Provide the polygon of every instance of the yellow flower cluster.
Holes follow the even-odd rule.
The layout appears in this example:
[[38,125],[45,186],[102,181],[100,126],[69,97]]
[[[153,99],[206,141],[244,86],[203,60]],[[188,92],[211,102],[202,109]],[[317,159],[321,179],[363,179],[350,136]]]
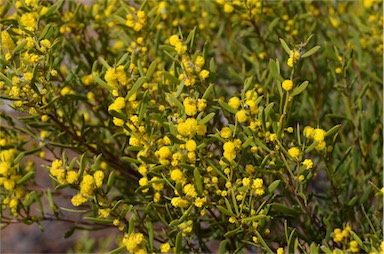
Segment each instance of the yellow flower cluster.
[[124,86],[126,86],[128,83],[128,79],[125,69],[124,71],[124,66],[120,65],[115,68],[112,67],[107,69],[107,70],[104,77],[107,83],[112,86],[117,88],[119,83]]
[[224,143],[223,148],[224,151],[222,156],[230,162],[234,161],[237,155],[237,151],[240,149],[241,145],[241,140],[239,139],[237,139],[233,141],[228,141]]
[[126,23],[125,23],[128,27],[133,28],[133,30],[137,32],[141,31],[146,24],[146,22],[147,16],[145,12],[140,10],[141,11],[136,11],[132,6],[130,9],[131,13],[127,14],[126,17]]
[[13,165],[13,160],[14,160],[17,153],[18,152],[14,149],[7,149],[9,150],[4,150],[0,152],[0,186],[4,187],[6,191],[7,190],[10,191],[14,189],[17,181],[20,177],[17,173],[16,171],[17,165]]
[[299,51],[295,50],[291,50],[288,61],[287,60],[287,64],[290,68],[291,67],[295,66],[298,62],[300,58],[300,54]]
[[74,206],[78,206],[86,202],[88,199],[92,197],[96,188],[101,188],[102,186],[103,181],[104,177],[104,172],[100,170],[98,170],[92,175],[84,175],[80,183],[80,189],[79,193],[74,196],[71,200],[71,201]]
[[319,142],[317,146],[316,147],[317,150],[322,151],[326,146],[325,137],[326,131],[320,128],[314,128],[310,126],[306,126],[303,131],[306,138],[309,138],[315,141]]
[[144,235],[141,233],[133,233],[131,234],[125,234],[123,238],[122,243],[127,249],[129,252],[137,254],[144,254],[148,252],[145,249],[145,242]]

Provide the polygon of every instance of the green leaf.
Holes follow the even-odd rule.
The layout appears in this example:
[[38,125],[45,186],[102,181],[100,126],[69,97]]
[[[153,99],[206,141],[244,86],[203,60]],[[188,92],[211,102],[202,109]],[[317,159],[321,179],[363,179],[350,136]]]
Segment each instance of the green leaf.
[[291,95],[292,97],[298,95],[304,91],[308,85],[309,83],[308,81],[304,81],[302,84],[294,89]]
[[229,238],[234,235],[239,233],[243,231],[243,229],[239,227],[235,229],[227,232],[227,233],[224,234],[224,237]]
[[227,111],[233,114],[236,114],[237,112],[237,110],[228,105],[226,102],[220,100],[218,101],[221,107]]
[[[166,95],[170,100],[173,103],[182,111],[184,112],[184,107],[182,103],[176,98],[171,94],[170,93],[166,93]],[[170,105],[172,105],[171,102]]]
[[202,119],[199,121],[199,124],[203,125],[209,122],[215,115],[215,114],[216,113],[212,112],[210,113]]
[[333,127],[329,130],[326,132],[325,137],[331,136],[337,132],[338,132],[338,131],[341,127],[343,125],[339,124]]
[[277,203],[273,203],[271,206],[272,209],[278,212],[283,214],[284,215],[285,215],[291,216],[296,217],[303,213],[302,212],[291,208],[289,208],[281,204]]
[[112,92],[115,88],[107,83],[103,80],[101,79],[97,76],[93,74],[92,75],[92,76],[96,83],[97,83],[108,90],[108,91]]
[[279,38],[280,42],[284,49],[287,53],[289,56],[291,52],[291,50],[288,46],[287,44],[283,39]]
[[194,178],[197,191],[200,194],[198,195],[202,195],[203,189],[202,178],[198,168],[195,168],[194,171]]
[[153,61],[150,65],[147,71],[146,76],[146,81],[149,82],[147,81],[151,80],[153,74],[156,69],[156,61]]
[[319,141],[316,141],[314,142],[309,146],[305,149],[304,153],[308,153],[314,149],[316,148],[316,147],[319,143]]
[[226,247],[228,240],[223,240],[220,242],[219,249],[218,253],[224,254],[222,253],[228,253]]
[[214,89],[214,84],[210,84],[204,93],[202,97],[202,99],[207,99]]
[[0,71],[0,76],[1,80],[3,80],[8,86],[12,86],[13,84],[13,82],[6,76],[1,72]]
[[112,188],[114,185],[115,176],[115,172],[116,171],[112,170],[108,177],[107,184],[107,188],[106,192],[109,193],[109,192]]
[[282,180],[276,180],[270,184],[267,189],[267,193],[273,193],[274,191],[279,185],[281,181]]
[[29,172],[20,179],[17,181],[17,185],[19,185],[25,182],[31,178],[32,178],[35,173],[34,171],[31,171]]
[[221,213],[231,217],[236,217],[236,216],[233,212],[228,210],[225,208],[221,206],[216,207],[218,208],[218,209]]
[[305,58],[310,56],[316,53],[321,47],[320,46],[316,46],[306,52],[302,55],[301,54],[301,58]]
[[121,158],[123,159],[121,160],[131,163],[136,164],[140,164],[142,163],[138,160],[130,157],[125,156]]
[[122,246],[121,246],[107,253],[110,254],[116,254],[124,252],[124,249],[126,252],[126,246],[124,245]]
[[256,229],[254,232],[256,234],[257,238],[260,243],[266,250],[269,254],[273,254],[274,253],[269,247],[261,235]]
[[135,94],[137,91],[142,85],[145,81],[146,78],[144,77],[140,77],[135,83],[133,86],[129,91],[126,97],[127,101],[133,94]]
[[175,246],[176,250],[175,253],[182,253],[182,234],[183,233],[179,232],[176,237],[176,241]]
[[260,215],[258,215],[246,218],[242,221],[246,222],[249,222],[258,221],[266,218],[266,215],[262,214]]
[[313,254],[318,254],[319,252],[319,248],[316,244],[312,242],[310,246],[310,252],[308,253]]
[[23,49],[27,42],[26,40],[23,40],[21,43],[16,46],[12,52],[12,55],[16,54],[16,53],[22,49]]

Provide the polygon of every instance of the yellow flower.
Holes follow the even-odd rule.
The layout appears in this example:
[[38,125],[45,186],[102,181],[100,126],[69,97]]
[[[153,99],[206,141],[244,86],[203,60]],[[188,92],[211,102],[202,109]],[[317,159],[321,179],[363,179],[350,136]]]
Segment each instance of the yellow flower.
[[158,150],[158,154],[160,159],[165,159],[169,158],[172,154],[170,148],[168,146],[164,146],[162,147]]
[[354,241],[354,240],[350,242],[350,247],[351,251],[355,253],[358,252],[359,252],[359,246],[357,242],[358,241]]
[[196,198],[195,203],[194,203],[196,207],[200,207],[199,208],[203,206],[206,201],[206,198],[204,197],[202,198]]
[[323,129],[317,128],[315,130],[314,128],[313,135],[313,139],[316,141],[323,141],[325,137],[326,132]]
[[292,158],[297,159],[300,154],[300,150],[296,147],[291,147],[288,151],[289,156]]
[[124,107],[125,109],[125,98],[123,97],[120,97],[116,98],[114,102],[108,107],[108,111],[113,110],[118,112],[122,110]]
[[189,116],[193,116],[197,114],[197,107],[195,99],[188,97],[184,99],[183,104],[185,109],[185,113]]
[[87,201],[87,198],[86,198],[82,195],[80,193],[76,195],[71,199],[71,203],[74,205],[72,206],[79,206]]
[[282,84],[282,88],[286,91],[290,91],[293,87],[293,82],[290,80],[284,80]]
[[304,134],[306,138],[311,138],[313,136],[314,132],[314,128],[310,126],[306,126],[303,131]]
[[183,192],[188,196],[192,197],[196,197],[197,195],[197,193],[194,186],[192,184],[188,184],[183,187]]
[[279,247],[276,252],[278,254],[284,254],[284,249],[281,247]]
[[85,175],[82,180],[80,184],[80,192],[83,196],[88,197],[92,195],[95,187],[95,182],[94,178],[90,175]]
[[304,165],[305,165],[307,170],[311,169],[313,166],[313,161],[310,159],[306,159],[301,163]]
[[229,138],[232,134],[232,130],[228,127],[223,127],[220,133],[220,136],[225,139]]
[[96,186],[97,188],[101,188],[103,183],[104,176],[104,172],[100,170],[97,170],[94,174],[93,176],[95,181]]
[[240,99],[237,97],[233,97],[229,99],[228,104],[230,106],[234,109],[238,109],[240,105]]
[[233,12],[234,8],[231,4],[227,3],[225,3],[224,6],[224,12],[229,13]]
[[247,116],[247,111],[245,110],[241,110],[236,113],[236,118],[238,121],[238,122],[242,123],[247,121],[248,117]]
[[205,70],[203,70],[199,73],[199,77],[204,80],[205,79],[209,76],[209,71]]
[[79,176],[77,172],[73,171],[69,171],[68,173],[67,171],[66,179],[69,184],[73,184],[74,183],[78,180],[78,176]]
[[160,251],[163,253],[167,253],[169,252],[171,248],[169,243],[163,243],[165,244],[161,244],[160,247]]
[[193,140],[188,140],[185,145],[185,148],[189,151],[195,151],[196,147],[197,146],[195,141]]
[[175,46],[177,42],[178,43],[180,41],[179,36],[175,34],[176,35],[172,35],[169,39],[169,43],[171,46]]
[[170,175],[171,179],[177,183],[182,182],[185,180],[183,176],[183,174],[181,170],[179,169],[175,169],[171,171]]

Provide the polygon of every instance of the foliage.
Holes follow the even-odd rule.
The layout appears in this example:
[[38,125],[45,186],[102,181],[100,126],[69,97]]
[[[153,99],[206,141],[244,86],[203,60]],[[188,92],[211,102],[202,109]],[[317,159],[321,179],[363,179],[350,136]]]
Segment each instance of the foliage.
[[[70,1],[12,0],[1,6],[0,96],[4,103],[1,109],[0,180],[1,223],[5,226],[17,222],[29,224],[62,219],[64,211],[83,213],[83,221],[74,225],[68,236],[78,229],[117,227],[121,232],[119,247],[113,252],[237,252],[245,250],[252,252],[373,252],[384,251],[383,241],[382,134],[382,68],[382,3],[378,1],[302,1],[298,2],[246,0],[226,1],[152,1],[97,0],[90,5]],[[52,179],[52,189],[40,188],[35,173],[42,168],[34,163],[37,156],[45,161],[43,167]],[[59,195],[71,200],[73,206],[65,209],[56,203]],[[51,211],[44,211],[43,200],[49,201]],[[211,248],[215,242],[219,243],[218,249]]]

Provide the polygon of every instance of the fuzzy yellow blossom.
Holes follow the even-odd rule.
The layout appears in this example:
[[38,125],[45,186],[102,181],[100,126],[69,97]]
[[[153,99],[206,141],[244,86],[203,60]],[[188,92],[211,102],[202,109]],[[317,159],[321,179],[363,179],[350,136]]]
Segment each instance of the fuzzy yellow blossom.
[[201,67],[205,64],[205,60],[204,57],[200,56],[198,56],[195,60],[195,65],[199,67]]
[[336,75],[337,74],[340,74],[342,71],[343,70],[339,67],[338,66],[335,70]]
[[343,236],[342,232],[340,228],[336,228],[335,230],[334,228],[333,235],[333,240],[336,242],[341,242],[343,240]]
[[305,137],[307,138],[311,138],[313,136],[314,132],[314,128],[310,126],[306,126],[303,131]]
[[93,75],[91,74],[89,75],[83,76],[81,79],[81,80],[85,86],[89,86],[89,85],[93,84],[94,80]]
[[228,104],[230,106],[234,109],[238,109],[240,105],[240,99],[237,97],[233,97],[229,99]]
[[220,133],[220,136],[225,139],[229,138],[232,134],[232,130],[228,127],[223,127]]
[[188,118],[185,122],[179,123],[177,129],[180,134],[184,136],[190,136],[190,137],[194,136],[197,130],[198,124],[197,125],[197,120],[193,118]]
[[171,199],[171,204],[175,207],[186,208],[189,204],[190,203],[186,200],[179,197],[175,197]]
[[293,82],[290,80],[284,80],[282,83],[282,88],[286,91],[290,91],[293,87]]
[[185,109],[185,113],[189,116],[193,116],[197,114],[197,107],[195,99],[188,97],[184,99],[183,104]]
[[74,205],[72,206],[78,206],[86,202],[87,200],[87,198],[82,195],[80,193],[76,195],[71,199],[71,203]]
[[199,73],[199,76],[202,80],[206,80],[204,79],[208,78],[209,74],[209,71],[207,70],[203,70]]
[[205,204],[206,200],[206,198],[204,197],[202,198],[196,198],[195,202],[194,203],[195,206],[200,208],[201,207]]
[[125,108],[125,98],[123,97],[117,97],[113,103],[108,107],[108,111],[113,110],[119,112],[124,108]]
[[279,247],[276,252],[278,254],[284,254],[284,249],[281,247]]
[[189,151],[195,151],[197,146],[195,141],[193,140],[188,140],[185,145],[185,148]]
[[326,132],[323,129],[317,128],[313,130],[313,140],[316,141],[323,141],[325,137]]
[[170,148],[168,146],[165,146],[161,147],[158,151],[159,158],[164,159],[165,159],[169,158],[172,154]]
[[67,171],[66,180],[69,184],[73,184],[77,181],[79,176],[77,172],[73,171],[69,171],[68,173]]
[[234,9],[234,8],[231,4],[227,3],[225,3],[224,6],[224,12],[228,13],[232,13]]
[[358,241],[354,241],[354,240],[349,243],[350,245],[350,250],[354,253],[359,252],[359,246],[357,242]]
[[12,51],[15,47],[16,46],[14,42],[8,32],[6,30],[1,32],[1,40],[3,48],[6,50]]
[[235,147],[236,149],[234,142],[230,141],[224,143],[223,148],[224,152],[223,153],[224,158],[231,162],[232,161],[236,158],[236,152]]
[[94,178],[90,175],[85,175],[82,180],[80,184],[80,192],[83,196],[88,197],[90,197],[93,193],[95,186],[95,182]]
[[123,238],[122,243],[127,249],[129,252],[134,253],[138,253],[144,250],[144,243],[145,245],[144,235],[141,233],[133,233],[131,234],[125,234]]
[[300,53],[296,50],[291,50],[289,60],[288,58],[287,65],[290,67],[294,67],[292,66],[296,65],[300,58]]
[[304,165],[305,165],[307,170],[311,169],[313,166],[313,161],[310,159],[306,159],[301,163]]
[[100,170],[97,170],[93,175],[96,187],[99,188],[101,188],[103,183],[104,176],[104,172]]
[[187,51],[187,47],[183,42],[179,41],[178,41],[175,46],[175,49],[177,53],[178,54],[180,55],[185,53]]
[[115,125],[120,127],[124,125],[125,121],[124,123],[124,120],[114,117],[113,118],[113,122]]
[[247,116],[247,111],[245,110],[241,110],[236,113],[236,118],[238,121],[238,122],[242,123],[247,121],[248,117]]
[[108,68],[104,76],[105,81],[110,85],[114,87],[116,87],[118,86],[116,70],[114,68],[110,67],[111,68]]
[[298,158],[300,154],[300,150],[296,147],[291,147],[288,151],[289,156],[292,158],[296,159]]
[[160,252],[163,253],[168,253],[171,249],[171,247],[169,243],[164,243],[160,245]]
[[250,179],[246,177],[247,178],[243,178],[242,181],[243,186],[249,186],[251,181]]
[[185,177],[184,179],[183,174],[181,170],[177,168],[177,169],[172,170],[170,174],[171,179],[177,183],[181,183],[185,181]]
[[197,104],[197,108],[199,112],[203,111],[205,109],[207,105],[207,103],[205,99],[198,99]]
[[197,193],[194,186],[192,184],[188,184],[183,187],[183,192],[188,196],[192,197],[196,197],[197,195]]
[[36,17],[36,13],[35,13],[29,12],[31,13],[26,13],[22,14],[19,21],[20,25],[24,26],[27,30],[32,31],[33,31],[36,26],[37,22]]
[[175,34],[173,35],[169,38],[169,43],[171,46],[175,46],[180,40],[178,35]]

